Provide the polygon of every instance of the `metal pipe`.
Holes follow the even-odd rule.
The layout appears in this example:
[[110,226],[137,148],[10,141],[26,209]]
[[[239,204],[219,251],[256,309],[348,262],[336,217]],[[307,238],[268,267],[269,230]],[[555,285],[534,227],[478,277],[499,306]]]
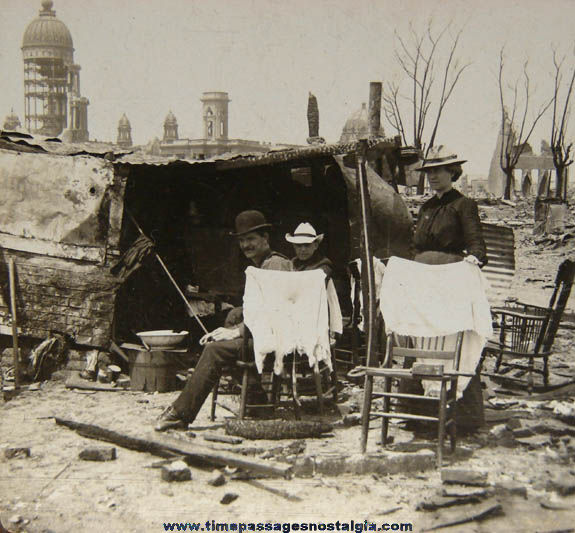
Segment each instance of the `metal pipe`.
[[[161,258],[158,253],[154,251],[154,254],[161,266],[184,302],[187,308],[198,323],[205,334],[209,333],[204,325],[193,309],[182,291],[168,269],[164,262]],[[127,212],[131,220],[134,224],[141,235],[147,238],[147,237],[132,214],[128,210]]]

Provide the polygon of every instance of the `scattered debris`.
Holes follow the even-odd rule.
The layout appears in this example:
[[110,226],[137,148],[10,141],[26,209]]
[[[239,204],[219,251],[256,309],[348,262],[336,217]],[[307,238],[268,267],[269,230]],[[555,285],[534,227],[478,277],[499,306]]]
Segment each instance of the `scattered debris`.
[[239,496],[238,494],[234,493],[226,493],[220,501],[220,503],[226,505],[231,503],[236,500]]
[[400,506],[395,506],[377,513],[376,516],[383,516],[391,514],[398,511],[402,509],[402,507]]
[[490,499],[480,504],[471,504],[464,507],[466,508],[458,508],[451,511],[446,511],[444,516],[440,516],[436,523],[425,531],[430,531],[446,527],[475,521],[479,521],[491,516],[503,513],[502,505],[494,499]]
[[473,470],[451,469],[445,469],[441,471],[441,478],[443,483],[448,484],[456,484],[478,486],[487,486],[488,473]]
[[79,458],[86,461],[108,461],[115,460],[117,456],[115,447],[88,447],[81,451],[79,455]]
[[289,493],[289,492],[271,487],[259,481],[255,480],[245,480],[244,482],[254,487],[259,488],[273,494],[281,497],[289,501],[298,502],[302,501],[302,498]]
[[217,470],[214,470],[211,474],[207,482],[208,484],[212,486],[217,487],[224,485],[226,483],[226,479],[223,473]]
[[566,473],[560,477],[554,478],[549,479],[547,483],[547,490],[552,490],[556,492],[562,496],[567,496],[575,493],[575,475]]
[[29,447],[11,447],[13,448],[8,448],[4,450],[5,459],[9,459],[25,457],[30,457],[31,453]]
[[19,515],[13,515],[13,516],[9,518],[8,522],[15,525],[21,523],[23,520],[21,516]]
[[469,487],[463,486],[453,485],[452,486],[442,487],[441,495],[447,497],[459,497],[463,498],[467,497],[472,496],[480,498],[484,498],[491,494],[488,489],[482,488]]
[[452,497],[444,496],[440,493],[427,498],[423,501],[417,504],[416,510],[431,511],[443,508],[471,503],[479,503],[483,498],[482,496],[478,496],[473,494],[465,496],[458,496]]
[[226,434],[233,435],[255,440],[259,439],[274,440],[294,438],[299,439],[317,437],[324,437],[333,430],[333,425],[325,422],[304,421],[300,420],[295,421],[279,420],[226,420]]
[[204,434],[203,436],[204,440],[214,442],[219,442],[229,444],[241,444],[244,439],[240,437],[236,437],[227,435],[209,434]]
[[516,482],[512,481],[505,481],[494,484],[494,488],[496,492],[505,493],[522,497],[526,500],[528,495],[526,486],[521,483]]
[[574,506],[571,504],[554,501],[550,499],[544,499],[540,501],[541,508],[542,507],[545,509],[560,511],[561,510],[571,510]]
[[179,461],[172,462],[161,467],[161,476],[164,481],[171,482],[178,482],[191,480],[192,478],[191,470],[185,462],[181,460],[177,460]]

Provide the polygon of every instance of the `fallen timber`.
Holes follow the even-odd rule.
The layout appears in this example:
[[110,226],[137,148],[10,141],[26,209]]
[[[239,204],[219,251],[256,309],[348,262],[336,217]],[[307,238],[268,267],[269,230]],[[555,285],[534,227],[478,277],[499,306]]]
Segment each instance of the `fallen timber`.
[[298,439],[320,437],[324,437],[333,430],[333,425],[325,422],[294,420],[226,420],[226,434],[242,437],[254,440],[262,439],[269,440],[292,439]]
[[255,458],[247,458],[239,454],[227,451],[217,450],[204,446],[179,440],[164,436],[157,436],[144,438],[132,436],[105,428],[68,419],[55,417],[56,424],[67,427],[76,431],[84,437],[110,442],[127,449],[149,453],[162,457],[171,457],[175,454],[184,456],[197,463],[221,466],[229,466],[251,471],[273,477],[283,477],[287,479],[291,478],[293,469],[292,465],[286,465],[267,460],[262,460]]

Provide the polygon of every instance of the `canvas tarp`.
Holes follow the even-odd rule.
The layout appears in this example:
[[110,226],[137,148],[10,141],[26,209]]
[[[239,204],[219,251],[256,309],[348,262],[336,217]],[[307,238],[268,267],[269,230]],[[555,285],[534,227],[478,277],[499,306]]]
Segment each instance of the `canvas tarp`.
[[[413,220],[406,205],[399,194],[374,171],[370,166],[366,164],[368,186],[370,195],[371,207],[371,239],[374,256],[383,259],[393,255],[405,258],[411,258],[413,252],[412,245],[412,236]],[[355,158],[339,156],[334,157],[343,174],[348,192],[348,205],[352,255],[351,260],[360,256],[361,228],[361,217],[358,200],[359,192],[356,185],[356,179]]]

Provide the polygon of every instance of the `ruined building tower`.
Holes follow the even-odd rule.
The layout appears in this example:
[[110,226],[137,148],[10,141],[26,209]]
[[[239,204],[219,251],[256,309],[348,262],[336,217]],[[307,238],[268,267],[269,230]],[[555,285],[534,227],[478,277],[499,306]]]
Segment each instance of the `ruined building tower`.
[[228,140],[228,104],[230,100],[227,92],[204,92],[201,99],[203,105],[204,137],[207,141]]
[[178,139],[178,126],[177,119],[170,110],[164,122],[164,131],[163,142],[170,142]]
[[52,0],[42,0],[39,16],[29,24],[25,31],[22,43],[24,66],[25,126],[28,131],[49,136],[56,136],[61,134],[65,128],[70,128],[66,134],[67,139],[74,141],[86,141],[89,137],[88,133],[87,112],[88,100],[80,95],[79,65],[74,64],[73,54],[74,50],[71,34],[65,24],[56,18]]
[[118,123],[118,128],[117,145],[123,148],[128,148],[132,146],[131,125],[128,119],[124,113]]

